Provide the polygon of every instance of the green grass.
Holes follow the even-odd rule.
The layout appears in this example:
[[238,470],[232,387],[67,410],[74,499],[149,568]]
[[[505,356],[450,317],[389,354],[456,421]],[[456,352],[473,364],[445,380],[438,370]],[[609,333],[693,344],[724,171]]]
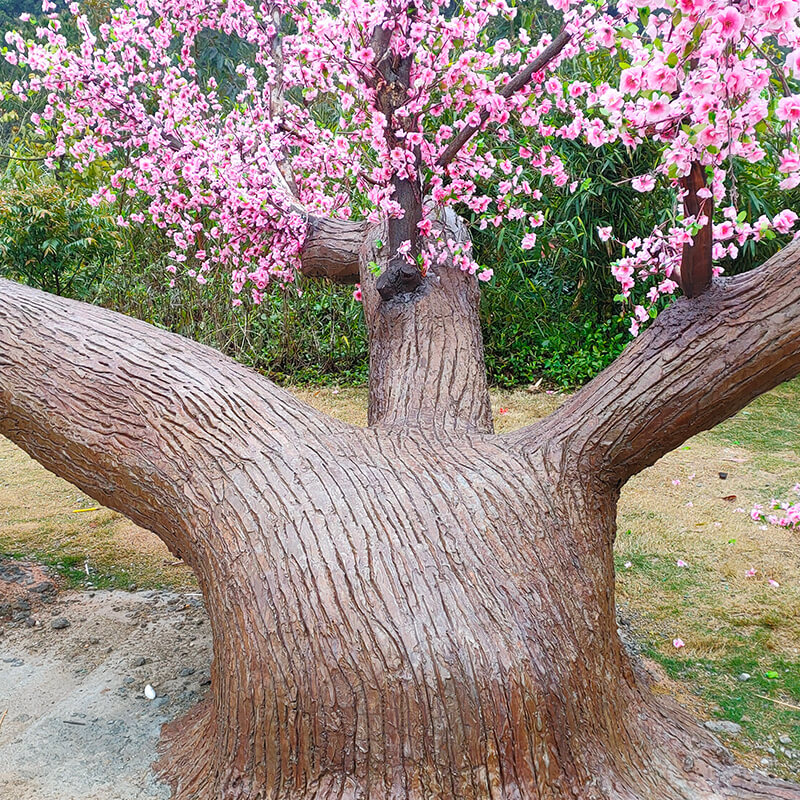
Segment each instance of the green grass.
[[[758,637],[754,637],[748,644],[744,643],[729,656],[716,659],[692,659],[665,655],[657,648],[647,647],[644,654],[659,663],[671,679],[679,682],[709,702],[713,718],[735,722],[742,726],[741,738],[727,739],[727,744],[742,753],[775,758],[769,769],[788,778],[797,779],[800,760],[788,757],[785,751],[800,750],[800,712],[781,703],[800,707],[800,661],[771,656],[758,646]],[[778,738],[787,734],[793,742],[784,746]],[[738,680],[743,673],[751,676],[747,681]]]
[[710,434],[714,440],[728,446],[745,448],[769,463],[780,458],[776,453],[784,453],[795,460],[800,459],[800,378],[780,386],[771,392],[756,399],[749,406],[715,428]]
[[2,552],[2,557],[18,560],[29,560],[33,558],[39,563],[47,567],[50,572],[60,577],[63,588],[84,590],[89,589],[119,589],[129,591],[139,588],[170,588],[168,584],[156,582],[143,570],[140,576],[137,571],[129,572],[127,568],[113,564],[99,566],[95,563],[89,563],[89,573],[86,572],[87,558],[83,553],[78,555],[40,549],[33,551],[20,551]]

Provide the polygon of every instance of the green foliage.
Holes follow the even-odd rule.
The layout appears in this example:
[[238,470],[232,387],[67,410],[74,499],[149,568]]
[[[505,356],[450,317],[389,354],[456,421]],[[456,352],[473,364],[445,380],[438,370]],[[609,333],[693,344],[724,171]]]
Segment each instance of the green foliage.
[[32,180],[7,181],[0,185],[0,274],[53,293],[91,299],[95,282],[103,268],[115,255],[120,241],[119,231],[113,219],[91,207],[79,187],[60,183],[52,176],[35,177],[25,173]]

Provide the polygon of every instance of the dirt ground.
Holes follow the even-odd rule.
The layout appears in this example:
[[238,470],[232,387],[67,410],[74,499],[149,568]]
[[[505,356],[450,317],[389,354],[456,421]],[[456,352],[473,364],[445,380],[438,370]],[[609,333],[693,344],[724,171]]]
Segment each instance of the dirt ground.
[[[161,725],[197,702],[208,684],[211,647],[210,632],[199,594],[152,591],[98,591],[39,595],[29,591],[32,626],[5,624],[0,643],[0,797],[9,800],[167,800],[170,791],[154,780],[149,767],[155,755]],[[7,582],[0,578],[0,596],[8,597]],[[16,580],[12,600],[18,603],[22,597]],[[148,699],[144,692],[149,684],[156,692],[156,698]],[[30,586],[39,586],[41,573]]]
[[[156,538],[45,471],[12,444],[0,437],[0,798],[27,800],[161,800],[169,795],[150,775],[160,725],[194,703],[205,690],[210,660],[210,635],[192,574]],[[797,779],[800,759],[800,685],[800,552],[795,531],[755,524],[743,510],[785,494],[800,478],[800,428],[793,417],[776,431],[776,414],[800,413],[800,383],[773,393],[713,432],[699,435],[630,482],[622,494],[615,554],[623,632],[658,680],[655,691],[673,695],[703,720],[734,719],[744,732],[723,739],[744,763]],[[500,432],[531,423],[563,402],[563,395],[519,391],[492,396],[497,426]],[[355,424],[365,423],[365,392],[327,388],[298,392],[307,402]],[[143,695],[147,683],[157,690],[155,701]],[[754,676],[747,684],[738,681],[744,671]],[[678,651],[672,644],[677,637],[686,644]]]

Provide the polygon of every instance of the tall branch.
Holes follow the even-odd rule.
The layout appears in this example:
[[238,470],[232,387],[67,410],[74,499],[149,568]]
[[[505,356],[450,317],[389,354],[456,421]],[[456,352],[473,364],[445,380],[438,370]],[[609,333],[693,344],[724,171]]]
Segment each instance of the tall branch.
[[[413,149],[413,177],[392,176],[393,199],[404,211],[402,218],[391,217],[387,223],[388,247],[392,257],[379,277],[376,286],[382,300],[389,300],[398,295],[415,291],[422,284],[422,272],[414,260],[419,254],[420,231],[418,227],[423,215],[423,194],[421,178],[421,153],[418,147]],[[405,142],[398,134],[398,129],[408,133],[413,119],[409,117],[397,118],[397,112],[410,101],[411,76],[414,59],[413,53],[402,56],[393,51],[391,45],[394,29],[378,25],[372,39],[372,47],[375,54],[374,67],[379,77],[375,83],[376,103],[386,120],[385,137],[389,151],[405,147]],[[399,254],[399,248],[407,242],[411,247],[407,255]],[[417,13],[413,2],[403,13],[413,16]]]
[[[533,61],[511,78],[498,93],[508,99],[530,83],[534,76],[543,69],[558,56],[571,39],[572,35],[566,31],[562,30],[552,43],[543,50]],[[485,109],[480,112],[480,123],[476,125],[467,125],[460,131],[439,157],[436,162],[438,167],[445,167],[453,160],[460,151],[483,126],[489,118],[489,112]]]
[[734,278],[716,279],[709,290],[693,300],[681,299],[665,312],[618,359],[546,420],[508,436],[509,442],[528,449],[546,451],[552,458],[572,458],[584,472],[621,484],[694,435],[727,419],[761,394],[800,373],[800,241],[785,248],[759,268]]
[[713,230],[712,225],[714,210],[713,197],[701,198],[697,192],[707,188],[705,169],[699,162],[693,161],[689,175],[681,179],[681,186],[686,192],[683,202],[686,215],[696,217],[707,216],[707,222],[694,236],[692,242],[684,244],[678,281],[683,292],[689,298],[698,296],[711,285],[713,274]]
[[[282,20],[280,10],[274,7],[271,12],[272,21],[275,31],[271,38],[271,53],[276,72],[273,85],[270,91],[270,110],[272,121],[285,119],[284,55],[283,50],[281,28]],[[298,190],[291,164],[288,148],[284,146],[280,149],[283,157],[277,165],[289,189],[294,197],[298,197]]]

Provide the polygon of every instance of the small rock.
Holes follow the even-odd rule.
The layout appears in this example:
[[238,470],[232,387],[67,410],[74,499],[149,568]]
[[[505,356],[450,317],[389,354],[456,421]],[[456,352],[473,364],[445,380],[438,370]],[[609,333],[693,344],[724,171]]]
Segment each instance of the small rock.
[[765,757],[763,758],[762,758],[760,763],[763,765],[767,765],[770,764],[771,760],[770,758]]
[[784,745],[788,745],[792,744],[792,740],[790,736],[786,734],[782,734],[777,738],[779,738],[779,742]]
[[149,700],[155,700],[157,696],[154,688],[149,684],[147,684],[144,689],[144,696]]
[[160,696],[155,699],[152,703],[153,708],[161,708],[166,705],[169,701],[169,696]]
[[195,668],[187,667],[180,670],[179,675],[181,677],[187,677],[192,675],[196,672]]
[[25,621],[26,626],[30,628],[32,628],[36,626],[36,622],[34,618],[32,617],[28,617]]
[[743,672],[738,676],[738,680],[742,682],[746,682],[746,681],[750,680],[751,676],[749,673]]
[[720,733],[731,736],[738,736],[741,732],[742,729],[740,725],[734,722],[726,720],[709,720],[704,723],[704,726],[709,730],[716,733]]
[[138,667],[142,666],[146,664],[146,659],[143,657],[138,657],[134,659],[131,661],[133,667]]
[[51,621],[51,628],[57,630],[69,628],[71,624],[65,617],[57,617]]

